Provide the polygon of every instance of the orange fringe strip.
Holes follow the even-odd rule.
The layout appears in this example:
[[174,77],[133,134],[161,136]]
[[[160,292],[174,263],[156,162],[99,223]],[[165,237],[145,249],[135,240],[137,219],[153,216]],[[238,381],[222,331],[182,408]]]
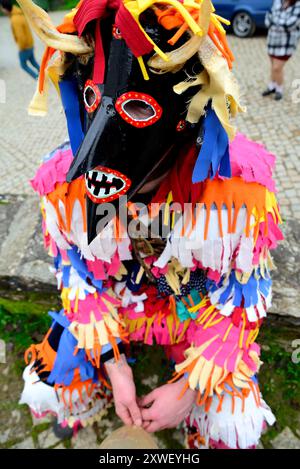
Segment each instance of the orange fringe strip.
[[[158,7],[155,8],[155,13],[158,19],[159,24],[161,24],[165,29],[170,30],[177,28],[179,28],[176,32],[171,38],[168,42],[171,45],[175,45],[176,43],[188,29],[188,25],[184,19],[181,15],[175,8],[161,9]],[[219,51],[226,60],[230,69],[232,68],[232,63],[234,60],[234,55],[230,49],[226,38],[226,34],[222,34],[215,26],[212,22],[210,22],[208,31],[208,35],[215,45]],[[199,10],[188,7],[187,8],[194,20],[197,21],[199,17]]]
[[[51,202],[56,211],[59,227],[63,231],[69,233],[71,229],[72,214],[74,206],[76,200],[78,200],[81,206],[83,223],[84,227],[83,228],[85,232],[87,228],[86,225],[86,215],[85,196],[86,192],[84,179],[81,177],[69,183],[66,182],[62,183],[57,183],[54,190],[46,196],[50,202]],[[64,221],[60,211],[59,204],[60,200],[63,204],[65,209],[66,223]]]

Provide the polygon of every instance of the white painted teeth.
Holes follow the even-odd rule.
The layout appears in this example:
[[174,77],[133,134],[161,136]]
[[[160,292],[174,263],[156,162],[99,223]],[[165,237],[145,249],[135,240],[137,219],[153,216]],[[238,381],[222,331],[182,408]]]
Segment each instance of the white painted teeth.
[[114,189],[112,192],[111,188],[109,194],[106,194],[106,190],[103,188],[101,188],[99,192],[98,197],[102,198],[108,195],[108,196],[115,192]]
[[94,170],[91,170],[86,173],[85,178],[86,186],[89,192],[95,197],[99,199],[107,198],[112,196],[119,192],[124,188],[125,184],[122,178],[119,177],[112,173]]
[[91,179],[96,179],[96,181],[102,182],[103,176],[105,175],[107,179],[107,182],[112,182],[114,177],[115,178],[117,177],[113,175],[115,174],[109,173],[94,171],[93,170],[88,172],[88,177]]
[[[115,177],[112,173],[109,174],[105,173],[105,175],[107,178],[107,182],[112,182]],[[103,175],[103,173],[98,173],[97,180],[101,182]]]

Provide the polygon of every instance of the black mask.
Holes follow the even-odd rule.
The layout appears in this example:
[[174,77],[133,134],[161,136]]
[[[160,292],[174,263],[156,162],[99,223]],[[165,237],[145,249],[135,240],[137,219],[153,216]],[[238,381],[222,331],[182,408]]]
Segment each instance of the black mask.
[[[126,194],[129,199],[148,181],[159,174],[159,168],[171,167],[176,158],[178,150],[187,140],[195,141],[200,124],[194,125],[185,121],[188,102],[199,89],[195,87],[183,95],[176,95],[172,87],[190,76],[199,73],[201,65],[197,56],[192,57],[181,70],[175,73],[156,74],[149,71],[150,79],[144,80],[137,60],[116,29],[111,18],[106,18],[101,27],[106,61],[106,71],[104,84],[99,86],[87,81],[80,98],[81,108],[85,107],[88,115],[85,136],[66,177],[69,182],[85,174],[87,196],[88,237],[89,243],[96,235],[96,226],[98,222],[96,212],[98,203],[111,202],[117,206],[119,197]],[[156,44],[163,43],[165,48],[170,34],[152,18],[153,12],[147,13],[145,31],[154,39]],[[144,58],[146,63],[149,56]]]

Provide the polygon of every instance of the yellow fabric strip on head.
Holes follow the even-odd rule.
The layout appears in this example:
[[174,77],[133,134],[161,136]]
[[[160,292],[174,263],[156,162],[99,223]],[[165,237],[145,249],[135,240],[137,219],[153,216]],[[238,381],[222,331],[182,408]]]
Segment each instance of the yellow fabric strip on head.
[[28,114],[34,116],[39,116],[43,117],[47,114],[48,110],[48,105],[49,85],[51,81],[60,97],[60,92],[58,83],[59,81],[59,76],[61,75],[62,69],[61,57],[59,56],[49,64],[45,71],[45,75],[44,88],[41,94],[39,91],[39,85],[37,82],[37,87],[34,95],[28,107]]
[[[216,113],[221,123],[231,140],[234,138],[236,130],[230,121],[231,117],[235,117],[238,111],[242,111],[246,110],[239,104],[239,87],[233,75],[229,69],[226,61],[220,54],[214,46],[210,39],[206,37],[200,46],[199,53],[200,59],[205,69],[193,80],[182,82],[177,85],[173,88],[175,93],[180,94],[187,90],[191,86],[201,85],[201,89],[193,97],[189,105],[186,120],[192,123],[197,123],[204,112],[206,106],[211,99],[212,102],[212,108]],[[228,104],[230,107],[230,112],[228,109]]]
[[28,109],[28,114],[32,116],[38,116],[42,117],[46,116],[46,115],[48,111],[48,105],[49,83],[49,78],[47,74],[48,73],[45,74],[44,89],[42,93],[39,92],[39,85],[37,84],[36,90],[29,104]]
[[149,80],[149,76],[143,60],[143,57],[141,56],[137,58],[139,64],[143,77],[145,80]]

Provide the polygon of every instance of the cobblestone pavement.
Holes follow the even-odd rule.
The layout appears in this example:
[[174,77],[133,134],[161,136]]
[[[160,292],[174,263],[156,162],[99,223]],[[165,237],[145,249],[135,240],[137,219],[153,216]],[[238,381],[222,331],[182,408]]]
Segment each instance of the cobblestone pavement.
[[[0,17],[0,80],[5,80],[6,90],[6,104],[0,103],[0,161],[2,176],[0,183],[0,194],[31,194],[32,190],[28,181],[33,176],[42,156],[66,139],[67,133],[64,118],[59,100],[53,87],[49,94],[49,112],[44,118],[27,116],[27,107],[35,91],[36,82],[19,67],[17,49],[13,41],[9,27],[8,19]],[[40,41],[36,38],[36,56],[40,62],[44,47]],[[59,23],[62,13],[54,13],[55,23]]]
[[[264,143],[277,157],[276,179],[283,216],[287,218],[294,217],[300,219],[300,107],[300,46],[295,56],[286,65],[286,76],[285,99],[280,102],[274,102],[272,98],[261,98],[260,94],[267,82],[269,64],[266,53],[264,36],[243,40],[228,36],[236,58],[236,75],[240,82],[245,104],[247,104],[248,112],[238,118],[238,128],[250,137]],[[28,180],[32,177],[41,157],[67,137],[66,128],[60,104],[53,88],[50,93],[49,114],[43,118],[27,116],[26,108],[35,88],[35,82],[19,68],[16,48],[12,40],[7,19],[0,17],[0,79],[5,80],[7,93],[6,104],[0,104],[0,162],[3,176],[0,181],[0,193],[13,194],[29,194],[31,190]],[[41,57],[43,47],[39,40],[35,40],[37,56]],[[295,83],[299,82],[298,103],[293,102],[293,94],[297,98],[297,90],[291,86]],[[59,23],[62,13],[52,13],[55,24]]]
[[286,65],[285,95],[284,100],[276,102],[271,98],[261,98],[261,91],[265,88],[268,81],[269,63],[266,53],[264,36],[243,40],[230,36],[229,40],[236,58],[236,75],[240,84],[244,102],[247,106],[247,113],[239,116],[237,122],[239,130],[251,138],[261,142],[272,152],[277,156],[276,172],[275,174],[278,192],[278,197],[281,207],[283,217],[300,219],[300,84],[300,47],[295,55]]

